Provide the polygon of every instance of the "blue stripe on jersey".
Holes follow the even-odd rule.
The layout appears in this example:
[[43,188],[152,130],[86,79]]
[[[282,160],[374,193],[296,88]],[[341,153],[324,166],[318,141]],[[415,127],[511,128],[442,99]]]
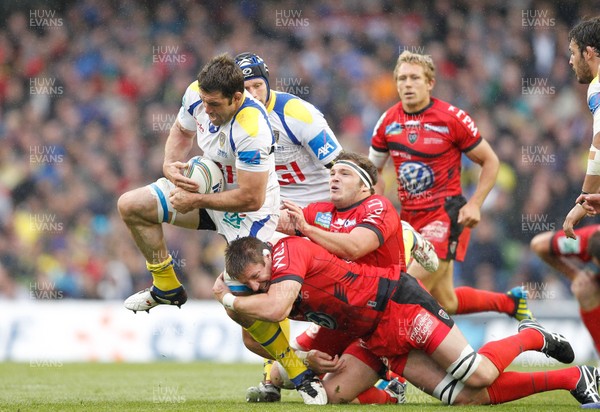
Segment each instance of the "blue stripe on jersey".
[[258,150],[252,150],[250,151],[244,151],[238,152],[238,156],[239,160],[243,162],[248,164],[259,165],[260,163],[261,156],[260,155],[260,151]]
[[300,145],[301,144],[289,127],[285,121],[284,108],[288,101],[294,99],[299,98],[288,93],[279,92],[273,95],[276,98],[273,110],[277,115],[279,117],[286,132],[291,141],[296,145]]
[[[259,110],[263,116],[268,125],[268,127],[271,133],[272,140],[271,145],[275,145],[275,137],[267,114],[263,106],[256,103],[255,101],[245,97],[244,101],[238,110],[234,115],[232,121],[232,126],[235,119],[241,110],[246,107],[253,107]],[[233,126],[230,129],[230,134],[229,138],[231,147],[234,152],[236,151],[235,143],[234,142],[232,133],[233,131]]]
[[249,236],[253,237],[257,237],[258,233],[265,225],[270,219],[270,215],[262,219],[253,223],[251,227],[249,232]]
[[188,110],[189,114],[193,116],[193,111],[198,105],[202,103],[202,101],[200,98],[199,100],[189,106]]
[[596,93],[589,97],[588,104],[590,110],[592,114],[595,114],[596,110],[600,107],[600,93]]
[[163,193],[162,192],[154,182],[152,185],[151,183],[151,188],[155,191],[158,197],[160,202],[163,209],[163,215],[162,222],[168,222],[168,207],[166,199]]
[[322,130],[317,136],[310,140],[308,144],[313,152],[319,160],[323,160],[338,148],[338,145],[334,141],[326,130]]

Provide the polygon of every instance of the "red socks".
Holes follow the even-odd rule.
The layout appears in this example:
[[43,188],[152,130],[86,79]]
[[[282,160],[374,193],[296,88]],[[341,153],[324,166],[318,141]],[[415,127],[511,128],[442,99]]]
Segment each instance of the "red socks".
[[504,293],[493,292],[467,287],[457,287],[455,291],[458,301],[457,311],[456,314],[479,313],[477,312],[493,311],[512,315],[515,309],[514,300]]
[[397,403],[397,399],[393,397],[388,393],[385,390],[379,389],[375,387],[371,387],[357,396],[357,400],[358,400],[360,404],[390,404]]
[[512,401],[518,399],[537,393],[559,389],[574,390],[580,377],[580,370],[576,367],[570,367],[565,369],[548,371],[527,373],[515,372],[505,372],[501,374],[487,390],[489,395],[491,404],[497,404]]
[[521,353],[528,350],[539,350],[543,347],[544,339],[540,332],[534,329],[524,329],[519,333],[497,341],[493,341],[486,344],[477,352],[488,358],[495,366],[501,372]]
[[580,310],[581,317],[591,336],[594,342],[597,351],[600,355],[600,305],[590,311],[585,312]]

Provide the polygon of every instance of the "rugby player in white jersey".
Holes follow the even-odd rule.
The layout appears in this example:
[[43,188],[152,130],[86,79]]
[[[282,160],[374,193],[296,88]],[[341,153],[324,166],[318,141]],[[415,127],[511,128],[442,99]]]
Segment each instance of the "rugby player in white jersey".
[[[246,91],[265,105],[275,137],[275,167],[278,177],[282,199],[293,204],[304,207],[311,203],[330,201],[329,185],[329,171],[335,160],[342,152],[342,148],[321,112],[310,103],[292,94],[270,89],[268,68],[262,57],[245,51],[234,58],[244,74]],[[406,250],[410,250],[414,259],[429,270],[437,269],[438,260],[432,245],[427,241],[406,222],[402,222]],[[274,402],[280,400],[280,390],[271,383],[270,375],[272,361],[265,359],[263,380],[257,387],[249,387],[246,398],[249,402]],[[282,328],[289,338],[289,320],[282,322]],[[249,345],[253,345],[246,335],[244,340]]]
[[586,214],[586,210],[582,206],[585,201],[584,195],[600,193],[600,89],[599,76],[600,54],[600,17],[594,17],[581,22],[571,29],[569,33],[569,46],[570,56],[569,63],[573,69],[579,83],[588,84],[587,100],[588,106],[593,116],[593,136],[588,158],[586,175],[582,187],[582,193],[576,200],[575,205],[567,215],[563,224],[563,230],[568,237],[575,239],[574,228]]
[[[279,188],[275,172],[273,150],[274,138],[264,106],[245,91],[243,74],[232,58],[226,55],[219,55],[206,64],[194,82],[186,89],[178,116],[167,138],[163,168],[164,177],[150,185],[130,191],[121,196],[118,203],[120,213],[138,247],[146,259],[148,269],[154,278],[152,286],[129,297],[125,302],[125,307],[133,311],[148,310],[160,304],[182,306],[188,297],[173,268],[173,260],[167,248],[162,229],[162,222],[190,229],[218,231],[229,242],[242,236],[253,236],[263,240],[270,239],[277,226],[280,205]],[[225,186],[221,192],[208,194],[197,194],[198,186],[190,179],[183,176],[183,171],[195,138],[204,156],[217,163],[223,172]],[[319,380],[298,361],[293,352],[288,350],[297,387],[306,404],[321,404],[326,402],[326,396]],[[277,337],[281,335],[278,324],[256,322],[250,325],[241,325],[259,342],[272,341],[273,353],[285,353],[288,343]]]

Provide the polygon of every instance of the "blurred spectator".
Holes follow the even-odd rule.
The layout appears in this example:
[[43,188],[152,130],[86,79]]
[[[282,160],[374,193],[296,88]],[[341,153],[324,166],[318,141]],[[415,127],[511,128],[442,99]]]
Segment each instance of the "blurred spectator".
[[[179,108],[181,95],[205,62],[216,53],[253,51],[272,63],[272,87],[299,95],[321,108],[345,148],[366,153],[371,132],[380,114],[397,99],[392,72],[397,55],[404,49],[433,55],[438,70],[435,94],[469,111],[503,162],[497,185],[484,206],[486,217],[476,231],[462,274],[464,282],[498,291],[516,283],[538,281],[556,282],[527,252],[529,240],[537,233],[558,226],[579,191],[592,126],[585,102],[585,87],[578,85],[567,63],[567,29],[582,16],[594,14],[592,6],[579,2],[487,2],[436,0],[424,2],[376,0],[365,2],[354,0],[218,1],[190,2],[182,0],[104,2],[100,0],[66,1],[4,1],[0,7],[4,23],[0,29],[0,264],[0,297],[28,296],[49,297],[120,299],[149,282],[142,257],[136,250],[116,210],[116,198],[125,191],[153,181],[161,174],[164,140]],[[207,233],[179,232],[166,234],[177,256],[178,269],[196,297],[209,298],[212,278],[222,270],[222,240]],[[473,191],[478,167],[466,165],[465,192]],[[200,244],[215,245],[208,256],[195,256]],[[393,184],[388,197],[395,199]]]

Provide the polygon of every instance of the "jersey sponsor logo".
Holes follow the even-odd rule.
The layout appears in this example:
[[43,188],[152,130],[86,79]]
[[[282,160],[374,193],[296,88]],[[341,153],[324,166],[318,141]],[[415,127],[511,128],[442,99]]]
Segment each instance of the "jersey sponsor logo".
[[308,143],[310,148],[320,161],[324,159],[337,149],[338,146],[333,140],[326,130],[323,130]]
[[330,329],[337,329],[337,323],[333,317],[328,314],[321,312],[306,312],[305,316],[307,320],[312,322],[322,327]]
[[425,123],[424,125],[424,129],[432,131],[443,134],[449,134],[449,129],[447,126],[443,126],[435,125],[429,123]]
[[449,320],[450,318],[446,311],[443,309],[439,309],[438,314],[438,315],[444,319]]
[[243,151],[239,152],[238,156],[241,161],[248,164],[259,165],[260,163],[261,158],[259,150],[253,150],[249,151]]
[[403,125],[397,122],[393,122],[386,126],[385,130],[385,134],[388,135],[396,135],[401,134],[403,129]]
[[405,120],[404,126],[407,128],[419,128],[421,124],[420,120],[407,120],[406,122]]
[[237,230],[239,230],[241,226],[242,221],[246,218],[246,214],[242,214],[235,212],[225,212],[223,218],[223,223]]
[[462,110],[451,105],[448,107],[448,111],[452,112],[467,128],[471,133],[475,138],[478,133],[478,129],[473,121],[467,113]]
[[449,229],[449,223],[437,220],[428,224],[421,229],[421,233],[423,237],[430,241],[436,242],[440,242],[446,239]]
[[599,106],[600,108],[600,93],[596,93],[592,95],[591,95],[588,100],[588,105],[590,110],[592,114],[596,114],[595,113]]
[[272,267],[275,271],[276,270],[280,269],[286,266],[286,263],[284,262],[285,256],[285,249],[282,244],[280,247],[276,249],[273,253]]
[[315,224],[323,227],[328,229],[331,226],[332,214],[331,212],[317,212],[315,219]]
[[559,237],[557,240],[557,244],[560,254],[580,254],[581,250],[580,238],[573,239],[565,237]]
[[413,322],[412,329],[410,335],[410,339],[420,346],[424,345],[432,334],[434,329],[434,318],[427,312],[423,310],[416,316]]
[[274,136],[275,140],[276,145],[279,141],[280,131],[278,130],[273,130],[273,131]]
[[342,228],[352,227],[356,226],[356,219],[352,219],[348,220],[346,219],[338,218],[336,222],[334,224],[335,227]]
[[408,161],[410,162],[405,162],[399,167],[398,174],[399,179],[404,189],[411,194],[414,195],[421,193],[433,187],[435,180],[433,170],[429,166],[422,162]]

